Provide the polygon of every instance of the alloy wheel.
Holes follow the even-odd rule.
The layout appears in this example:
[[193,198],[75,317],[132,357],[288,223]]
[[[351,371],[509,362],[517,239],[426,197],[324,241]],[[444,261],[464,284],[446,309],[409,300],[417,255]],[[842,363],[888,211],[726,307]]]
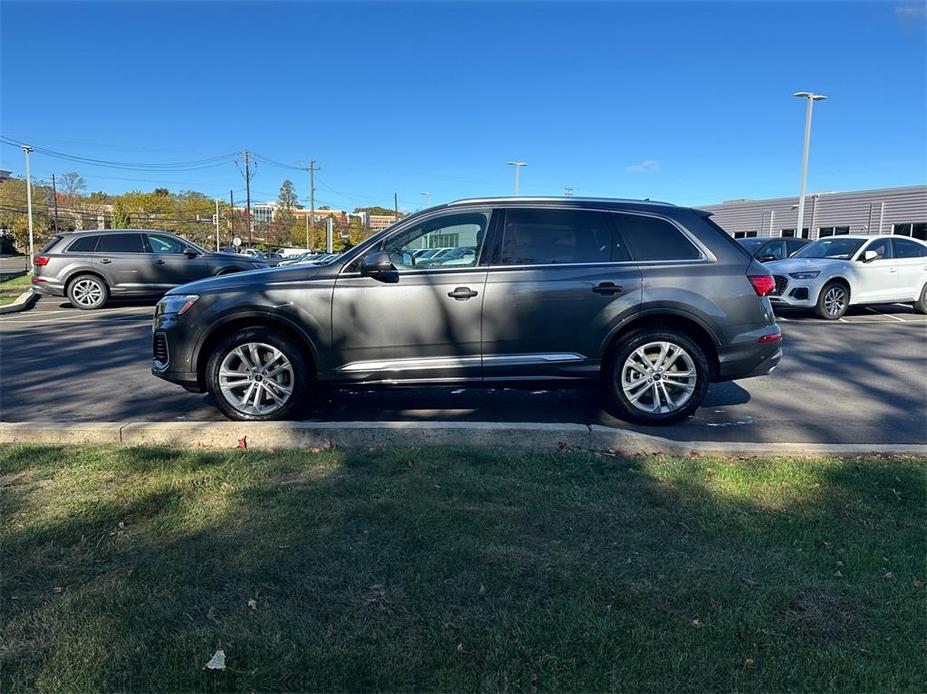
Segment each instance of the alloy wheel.
[[846,310],[846,292],[841,286],[832,286],[825,294],[823,303],[825,311],[831,316],[839,316]]
[[222,395],[232,407],[243,414],[254,415],[270,415],[286,405],[292,396],[294,387],[294,370],[290,361],[281,350],[269,344],[257,342],[249,342],[235,346],[223,359],[219,367],[218,382]]
[[695,390],[698,377],[694,361],[689,353],[680,345],[665,341],[654,341],[646,344],[634,350],[625,360],[620,373],[620,387],[632,406],[641,411],[651,414],[667,414],[677,411],[686,404]]
[[103,296],[103,288],[97,281],[90,279],[82,279],[77,281],[72,290],[72,297],[74,301],[82,306],[88,307],[93,306],[102,300]]

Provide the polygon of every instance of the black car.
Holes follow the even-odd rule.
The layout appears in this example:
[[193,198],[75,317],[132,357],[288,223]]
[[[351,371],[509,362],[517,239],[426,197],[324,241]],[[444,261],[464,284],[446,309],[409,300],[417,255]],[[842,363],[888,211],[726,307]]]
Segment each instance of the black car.
[[53,296],[65,296],[79,309],[94,309],[102,307],[110,296],[133,296],[160,295],[173,287],[203,278],[269,267],[265,261],[236,254],[212,253],[183,238],[167,232],[135,229],[116,229],[56,234],[34,259],[33,289],[36,293]]
[[[195,391],[208,390],[226,416],[247,421],[292,417],[300,403],[324,384],[396,385],[453,384],[602,383],[618,413],[627,419],[647,423],[666,423],[690,415],[702,402],[709,383],[769,373],[780,362],[780,335],[767,294],[775,287],[769,272],[709,218],[709,213],[656,202],[591,199],[496,198],[457,201],[414,214],[327,263],[293,266],[196,282],[170,291],[156,307],[153,329],[153,374]],[[418,264],[416,250],[433,247],[474,249],[455,265]]]
[[738,242],[759,261],[764,263],[787,258],[804,246],[808,244],[810,240],[798,238],[765,238],[754,237],[738,239]]

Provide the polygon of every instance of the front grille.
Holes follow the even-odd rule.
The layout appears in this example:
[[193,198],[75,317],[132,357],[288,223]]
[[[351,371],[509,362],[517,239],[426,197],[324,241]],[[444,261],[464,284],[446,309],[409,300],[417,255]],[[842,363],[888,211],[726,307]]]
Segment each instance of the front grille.
[[160,369],[166,367],[169,361],[169,356],[168,345],[166,335],[162,332],[155,332],[153,338],[153,360],[155,367]]
[[788,279],[784,276],[778,275],[774,275],[775,288],[770,295],[781,296],[785,290],[788,284]]

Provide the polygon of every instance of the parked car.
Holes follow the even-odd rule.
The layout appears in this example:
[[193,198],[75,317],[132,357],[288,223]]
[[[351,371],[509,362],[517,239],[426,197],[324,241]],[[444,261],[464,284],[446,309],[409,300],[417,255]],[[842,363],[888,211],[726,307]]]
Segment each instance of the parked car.
[[252,259],[264,261],[270,266],[272,267],[278,264],[283,260],[283,256],[276,252],[267,252],[258,250],[256,249],[249,248],[245,249],[241,249],[240,253]]
[[116,229],[57,234],[34,259],[33,292],[51,296],[66,296],[73,306],[82,309],[96,309],[102,307],[111,296],[134,296],[159,295],[173,287],[203,278],[269,267],[265,261],[238,254],[212,253],[183,238],[167,232],[136,229]]
[[754,237],[750,238],[737,239],[739,243],[752,254],[754,258],[764,263],[787,258],[809,243],[808,239],[794,238],[764,238]]
[[[235,420],[287,419],[323,384],[386,385],[535,383],[602,384],[615,411],[628,420],[659,425],[688,416],[701,404],[710,383],[770,373],[781,359],[781,334],[767,296],[774,286],[771,274],[703,212],[664,203],[571,198],[511,199],[463,200],[415,213],[324,265],[299,265],[196,282],[172,290],[156,307],[153,329],[153,374],[194,391],[210,391],[222,412]],[[413,251],[435,239],[476,250],[466,266],[418,266]]]
[[279,255],[285,259],[289,259],[301,255],[305,254],[308,250],[305,248],[300,248],[284,247],[276,250],[275,253]]
[[805,246],[789,259],[767,263],[777,285],[769,297],[774,305],[814,309],[821,318],[838,320],[851,305],[887,303],[911,303],[919,313],[927,313],[927,243],[904,236],[843,235],[823,238]]

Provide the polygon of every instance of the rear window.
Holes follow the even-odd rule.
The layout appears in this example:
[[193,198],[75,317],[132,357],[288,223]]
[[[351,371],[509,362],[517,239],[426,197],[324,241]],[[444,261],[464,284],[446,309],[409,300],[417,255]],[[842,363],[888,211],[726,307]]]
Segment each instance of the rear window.
[[67,249],[67,252],[71,253],[84,252],[93,252],[96,246],[99,237],[95,235],[79,237],[70,244]]
[[40,251],[40,253],[45,253],[50,251],[63,237],[60,235],[55,235],[44,245]]
[[135,233],[129,233],[125,234],[113,234],[101,236],[97,248],[97,252],[113,252],[142,253],[146,251],[141,234]]
[[648,216],[616,213],[614,217],[621,233],[630,250],[631,258],[638,261],[662,261],[695,260],[702,257],[700,251],[693,244],[677,227],[665,220]]
[[589,263],[628,259],[623,247],[617,246],[606,217],[602,212],[575,210],[562,210],[510,209],[506,211],[500,265],[531,265]]
[[894,257],[899,259],[908,258],[917,258],[927,256],[927,247],[911,240],[894,238],[892,242],[894,249]]

